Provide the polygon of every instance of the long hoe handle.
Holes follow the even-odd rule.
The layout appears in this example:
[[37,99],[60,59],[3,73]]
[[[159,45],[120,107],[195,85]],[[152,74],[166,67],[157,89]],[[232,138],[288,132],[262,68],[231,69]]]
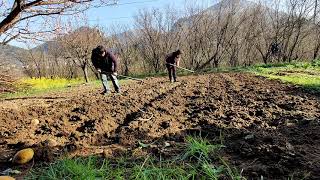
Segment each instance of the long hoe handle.
[[130,79],[138,81],[144,81],[141,79],[135,78],[127,76],[122,75],[118,75],[118,76]]
[[196,71],[188,70],[190,69],[183,68],[179,66],[177,66],[173,64],[168,63],[166,64],[171,65],[184,70],[194,73]]

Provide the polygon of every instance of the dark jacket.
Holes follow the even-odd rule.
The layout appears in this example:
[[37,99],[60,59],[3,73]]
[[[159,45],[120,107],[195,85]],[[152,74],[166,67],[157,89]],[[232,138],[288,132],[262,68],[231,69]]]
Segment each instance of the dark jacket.
[[97,52],[95,48],[93,51],[92,49],[92,54],[91,58],[93,65],[96,69],[101,69],[102,72],[113,73],[113,72],[117,72],[118,61],[116,57],[114,56],[112,52],[108,51],[107,50],[104,57],[101,57]]
[[166,59],[166,63],[175,64],[177,59],[177,55],[174,51],[173,53],[171,53],[167,55],[165,61]]

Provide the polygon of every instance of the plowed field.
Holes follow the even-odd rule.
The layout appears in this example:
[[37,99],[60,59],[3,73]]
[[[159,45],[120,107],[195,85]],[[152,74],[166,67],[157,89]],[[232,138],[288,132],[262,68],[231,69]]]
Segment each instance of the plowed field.
[[150,153],[161,153],[168,156],[174,154],[175,150],[173,146],[165,150],[157,151],[157,147],[167,141],[174,145],[184,141],[185,135],[197,133],[213,142],[222,138],[225,146],[222,154],[230,164],[240,169],[246,177],[257,178],[262,175],[270,179],[284,179],[293,174],[302,175],[310,172],[310,179],[320,179],[320,104],[319,97],[302,91],[299,87],[288,85],[243,73],[218,73],[216,74],[181,77],[177,83],[169,83],[166,78],[149,78],[140,83],[133,82],[123,86],[121,95],[102,96],[99,89],[92,89],[88,87],[80,87],[75,90],[58,94],[53,93],[44,96],[2,100],[0,104],[0,170],[4,170],[9,166],[7,162],[14,152],[24,147],[34,147],[36,151],[35,163],[51,160],[55,157],[65,153],[73,155],[108,154],[114,156],[122,152],[131,152],[139,146],[138,142],[152,143],[156,146]]

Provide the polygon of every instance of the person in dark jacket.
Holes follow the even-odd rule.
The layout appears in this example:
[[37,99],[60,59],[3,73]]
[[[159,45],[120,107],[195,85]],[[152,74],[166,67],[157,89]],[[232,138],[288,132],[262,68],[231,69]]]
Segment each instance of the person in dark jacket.
[[179,66],[180,58],[180,57],[182,53],[181,49],[171,53],[166,56],[166,66],[168,71],[170,82],[175,82],[177,81],[176,72],[176,67]]
[[104,90],[103,94],[106,95],[110,93],[110,91],[108,83],[108,77],[112,81],[114,88],[117,93],[120,93],[120,87],[117,78],[117,71],[118,61],[114,54],[111,52],[106,50],[104,46],[99,45],[94,49],[92,50],[92,54],[91,58],[93,65],[101,75],[102,82],[104,89]]

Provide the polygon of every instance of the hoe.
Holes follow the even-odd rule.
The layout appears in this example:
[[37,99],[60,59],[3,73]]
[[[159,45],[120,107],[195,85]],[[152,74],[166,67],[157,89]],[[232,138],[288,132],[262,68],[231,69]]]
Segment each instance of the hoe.
[[179,66],[177,66],[173,64],[167,63],[169,65],[174,66],[181,69],[194,73],[195,71],[184,68],[183,68]]

